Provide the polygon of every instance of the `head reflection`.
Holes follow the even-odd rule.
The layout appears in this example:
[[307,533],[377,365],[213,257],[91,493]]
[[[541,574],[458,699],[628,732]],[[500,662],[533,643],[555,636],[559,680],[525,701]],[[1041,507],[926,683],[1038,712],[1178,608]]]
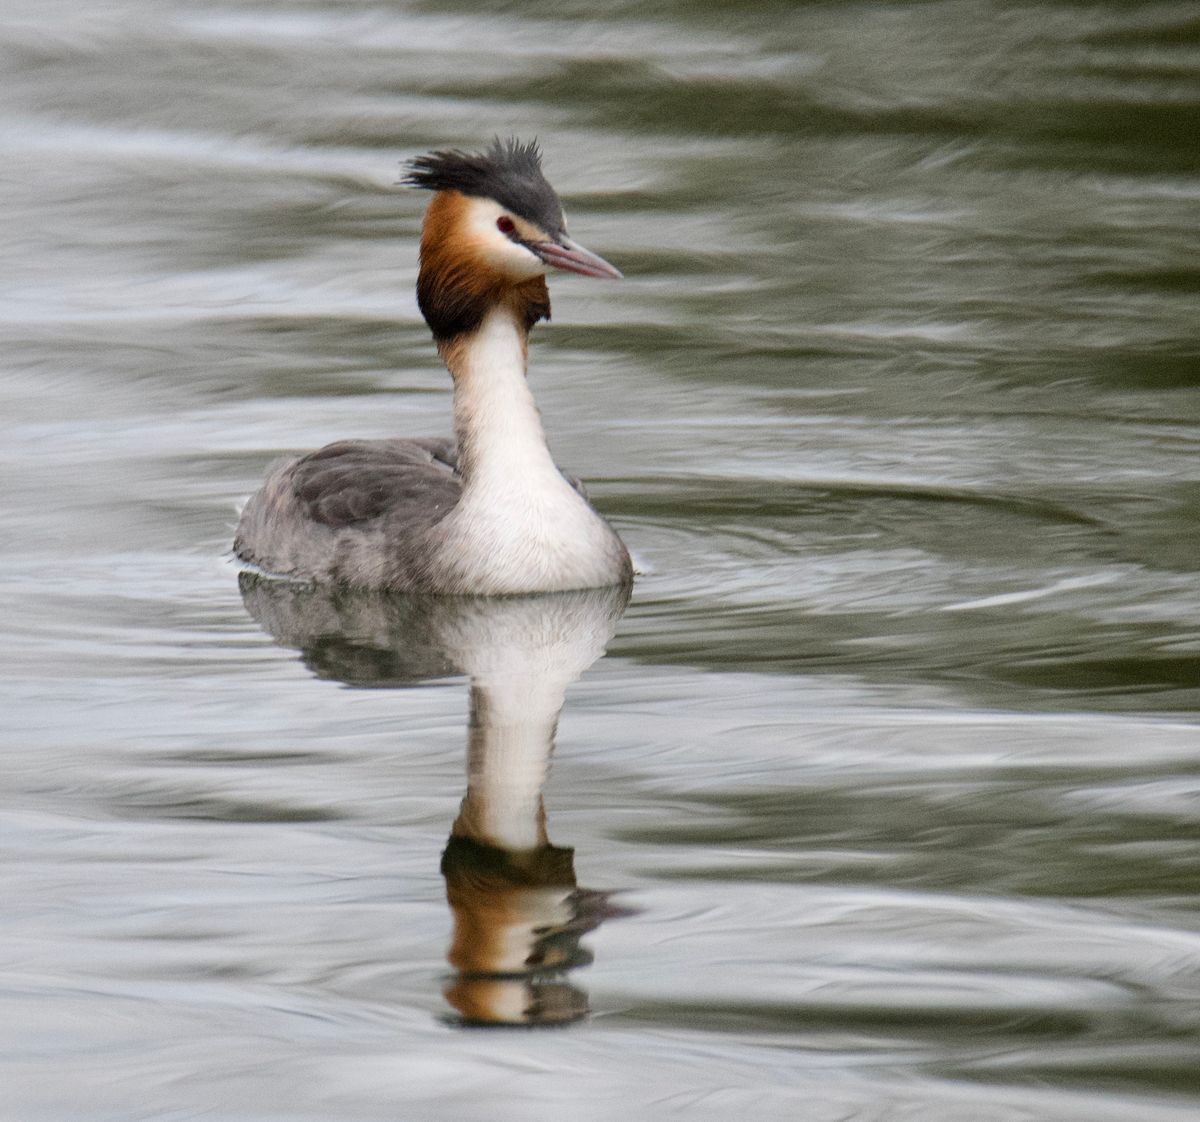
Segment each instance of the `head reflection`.
[[470,1026],[562,1025],[580,1019],[589,1012],[587,994],[568,980],[570,972],[592,961],[581,937],[618,912],[605,894],[577,887],[573,851],[550,843],[542,795],[567,688],[602,654],[628,599],[627,587],[504,599],[411,597],[304,586],[243,573],[239,581],[248,611],[282,645],[298,648],[314,674],[361,686],[401,686],[457,672],[470,677],[467,789],[440,863],[454,926],[447,958],[453,972],[444,991],[456,1022]]
[[587,995],[565,981],[566,972],[591,962],[591,954],[580,946],[580,937],[600,921],[585,919],[587,909],[580,906],[587,894],[576,890],[572,851],[547,844],[532,850],[510,850],[453,834],[443,855],[442,868],[455,927],[447,959],[456,973],[444,995],[467,1025],[521,1025],[567,1023],[588,1013]]

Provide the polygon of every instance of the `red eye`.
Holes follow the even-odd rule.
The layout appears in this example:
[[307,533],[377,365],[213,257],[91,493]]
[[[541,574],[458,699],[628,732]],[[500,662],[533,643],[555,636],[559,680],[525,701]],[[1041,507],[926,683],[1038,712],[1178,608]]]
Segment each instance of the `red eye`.
[[510,235],[516,231],[515,223],[507,216],[502,216],[497,219],[497,228],[506,235]]

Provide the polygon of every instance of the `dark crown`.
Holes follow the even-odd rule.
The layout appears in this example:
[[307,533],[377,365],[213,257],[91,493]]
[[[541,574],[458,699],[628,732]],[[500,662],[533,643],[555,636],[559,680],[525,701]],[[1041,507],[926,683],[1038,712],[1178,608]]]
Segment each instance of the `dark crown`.
[[541,154],[536,140],[525,145],[514,139],[502,142],[498,137],[485,153],[469,153],[458,150],[437,151],[412,160],[404,182],[410,186],[435,191],[454,190],[470,196],[491,198],[515,214],[539,226],[547,233],[553,235],[566,232],[560,201],[541,171]]

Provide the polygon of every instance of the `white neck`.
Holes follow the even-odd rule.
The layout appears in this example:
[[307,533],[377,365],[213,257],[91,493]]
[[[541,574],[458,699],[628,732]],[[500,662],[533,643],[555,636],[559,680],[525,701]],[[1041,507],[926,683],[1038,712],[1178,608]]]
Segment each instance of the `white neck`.
[[564,699],[565,685],[561,682],[519,678],[472,684],[470,742],[468,758],[468,789],[454,831],[514,852],[547,844],[542,794],[553,746],[557,721]]
[[455,350],[450,368],[455,381],[454,418],[460,456],[460,468],[467,491],[479,487],[503,493],[517,484],[527,489],[563,482],[547,447],[540,416],[526,377],[526,332],[506,308],[493,309],[473,335]]
[[447,601],[437,612],[437,645],[453,663],[471,676],[467,796],[454,833],[511,850],[527,850],[546,844],[542,794],[559,717],[568,687],[602,654],[624,607],[626,594],[620,587],[566,595]]

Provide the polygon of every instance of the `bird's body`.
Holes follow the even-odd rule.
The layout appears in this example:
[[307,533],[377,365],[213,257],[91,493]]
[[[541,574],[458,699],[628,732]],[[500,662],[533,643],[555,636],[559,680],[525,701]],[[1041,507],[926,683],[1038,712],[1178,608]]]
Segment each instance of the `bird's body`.
[[344,441],[275,466],[243,512],[235,542],[236,554],[268,571],[301,579],[399,591],[492,595],[569,590],[627,583],[633,570],[620,538],[552,460],[526,376],[528,332],[550,309],[544,274],[552,266],[595,276],[619,276],[615,269],[567,238],[557,197],[541,175],[536,147],[498,144],[484,156],[440,152],[415,162],[410,182],[435,190],[422,231],[418,300],[454,382],[455,440]]

